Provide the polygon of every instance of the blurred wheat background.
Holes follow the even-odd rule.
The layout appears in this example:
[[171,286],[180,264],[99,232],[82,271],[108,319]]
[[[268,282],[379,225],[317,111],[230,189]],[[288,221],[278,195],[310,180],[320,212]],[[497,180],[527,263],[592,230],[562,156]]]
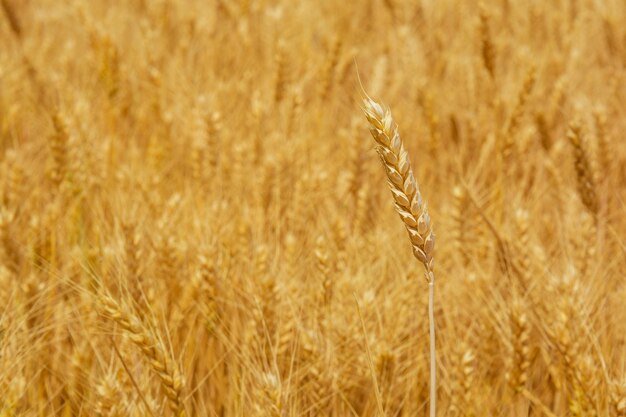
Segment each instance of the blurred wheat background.
[[429,390],[427,282],[395,211],[361,106],[362,90],[392,109],[429,210],[436,235],[438,402],[439,416],[626,416],[626,144],[626,2],[618,0],[486,1],[421,0],[301,1],[273,0],[0,0],[0,416],[426,416]]

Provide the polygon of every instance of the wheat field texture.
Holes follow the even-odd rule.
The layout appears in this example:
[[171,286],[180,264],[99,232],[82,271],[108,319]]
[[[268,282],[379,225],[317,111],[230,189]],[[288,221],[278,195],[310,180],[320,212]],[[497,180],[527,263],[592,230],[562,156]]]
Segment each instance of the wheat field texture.
[[437,416],[626,416],[626,143],[626,2],[618,0],[486,1],[421,0],[299,1],[277,0],[0,0],[0,417],[34,416],[269,416],[273,417],[426,416],[430,412],[429,279],[436,276],[435,304]]

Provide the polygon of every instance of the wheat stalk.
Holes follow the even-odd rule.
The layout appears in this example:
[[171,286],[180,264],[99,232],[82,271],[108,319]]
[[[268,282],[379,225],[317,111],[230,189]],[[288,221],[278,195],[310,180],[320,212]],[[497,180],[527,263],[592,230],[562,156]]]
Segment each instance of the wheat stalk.
[[429,301],[430,367],[431,384],[430,391],[430,417],[436,417],[436,364],[434,316],[434,285],[435,277],[433,273],[435,237],[426,205],[423,200],[406,151],[399,134],[398,128],[393,119],[390,110],[383,107],[368,97],[364,101],[364,112],[371,126],[370,132],[378,145],[377,149],[386,172],[388,183],[394,199],[396,208],[408,232],[412,247],[414,256],[424,265],[429,286]]

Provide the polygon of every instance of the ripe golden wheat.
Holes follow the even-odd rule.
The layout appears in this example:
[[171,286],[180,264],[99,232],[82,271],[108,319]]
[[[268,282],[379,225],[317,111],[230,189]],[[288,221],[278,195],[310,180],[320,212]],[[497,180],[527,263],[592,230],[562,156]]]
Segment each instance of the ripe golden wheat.
[[[204,0],[0,0],[0,417],[71,416],[214,416],[331,417],[481,416],[626,417],[626,144],[626,5],[625,1],[368,0],[362,1]],[[389,106],[360,100],[364,92]]]

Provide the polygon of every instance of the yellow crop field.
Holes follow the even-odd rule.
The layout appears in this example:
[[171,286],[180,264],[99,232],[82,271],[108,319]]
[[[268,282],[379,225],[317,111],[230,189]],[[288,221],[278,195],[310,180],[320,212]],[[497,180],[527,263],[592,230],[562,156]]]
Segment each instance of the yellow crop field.
[[161,417],[339,417],[626,416],[626,3],[622,0],[352,0],[0,0],[0,417]]

